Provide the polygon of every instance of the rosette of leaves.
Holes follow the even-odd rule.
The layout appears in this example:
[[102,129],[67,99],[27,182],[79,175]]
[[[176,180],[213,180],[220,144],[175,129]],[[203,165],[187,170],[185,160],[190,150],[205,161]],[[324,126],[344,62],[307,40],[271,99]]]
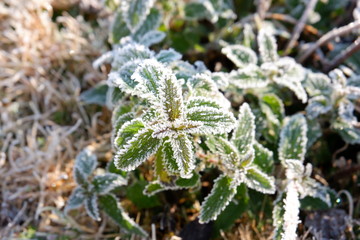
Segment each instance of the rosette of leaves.
[[130,218],[125,212],[118,201],[116,196],[111,192],[116,188],[127,184],[127,180],[118,174],[110,173],[105,173],[100,175],[92,176],[97,164],[97,160],[96,155],[88,148],[86,148],[80,152],[76,158],[73,173],[77,186],[73,191],[68,200],[64,210],[66,214],[71,210],[85,206],[86,212],[90,217],[97,221],[101,221],[100,214],[100,209],[117,224],[122,228],[120,229],[133,233],[147,237],[147,233]]
[[[202,135],[227,133],[233,129],[235,121],[233,114],[223,107],[216,101],[208,97],[203,97],[215,89],[206,89],[207,83],[200,83],[205,79],[196,77],[197,84],[193,84],[185,99],[180,82],[171,69],[154,59],[147,59],[142,61],[131,76],[136,85],[130,93],[145,100],[148,107],[140,116],[124,123],[116,133],[114,144],[115,150],[115,167],[125,171],[133,170],[149,158],[153,158],[157,180],[146,189],[148,195],[165,189],[171,189],[179,187],[191,187],[199,179],[197,174],[193,174],[196,166],[195,162],[192,135]],[[196,80],[189,80],[188,84]]]
[[255,141],[255,118],[250,109],[249,104],[245,103],[240,108],[239,118],[236,124],[236,127],[230,140],[220,136],[209,136],[207,142],[208,147],[211,151],[219,154],[223,168],[223,174],[215,180],[214,186],[211,192],[205,199],[201,206],[200,219],[201,222],[208,222],[216,219],[219,214],[223,211],[233,198],[237,191],[237,187],[241,184],[245,184],[247,187],[266,194],[273,194],[275,190],[274,178],[265,173],[269,170],[268,166],[272,156],[272,153],[260,144]]
[[300,200],[310,197],[310,201],[315,201],[319,200],[326,204],[329,208],[331,205],[330,190],[316,181],[311,176],[312,168],[311,164],[307,164],[305,168],[303,164],[306,151],[307,139],[307,126],[305,117],[299,113],[286,120],[280,135],[279,149],[278,150],[279,159],[286,173],[286,178],[279,187],[279,191],[277,199],[274,204],[273,215],[273,224],[275,228],[274,239],[293,240],[297,239],[296,229],[299,222],[300,222],[299,218]]
[[329,73],[330,79],[327,75],[320,73],[309,73],[306,79],[305,84],[309,96],[311,97],[306,108],[307,117],[312,120],[319,118],[321,115],[328,116],[331,124],[331,128],[338,132],[345,141],[351,144],[360,144],[360,130],[358,126],[359,124],[355,115],[354,114],[354,105],[353,101],[360,97],[360,76],[353,75],[349,78],[346,78],[341,70],[336,69]]
[[228,75],[228,85],[236,88],[243,89],[263,88],[268,86],[272,83],[289,88],[304,104],[307,100],[307,96],[302,83],[305,77],[305,72],[302,66],[296,63],[294,59],[289,57],[284,57],[280,58],[277,52],[277,45],[274,36],[270,34],[263,29],[260,29],[257,40],[259,50],[260,60],[256,53],[250,48],[239,44],[229,45],[222,49],[222,53],[226,55],[239,69],[231,71]]

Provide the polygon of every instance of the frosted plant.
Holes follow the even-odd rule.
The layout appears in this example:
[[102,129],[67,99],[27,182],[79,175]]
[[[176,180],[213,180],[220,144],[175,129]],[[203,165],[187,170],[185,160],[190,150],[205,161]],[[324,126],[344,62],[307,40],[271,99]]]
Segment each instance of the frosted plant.
[[92,176],[97,164],[97,156],[88,148],[86,148],[80,152],[76,158],[73,170],[73,176],[78,186],[73,191],[68,200],[64,210],[67,215],[70,210],[79,208],[84,205],[87,213],[91,218],[97,221],[101,221],[100,209],[125,231],[131,232],[143,236],[147,236],[147,233],[140,227],[126,214],[112,191],[116,188],[127,184],[127,180],[118,174],[110,173],[105,173],[100,175]]
[[278,153],[280,162],[286,171],[286,178],[279,187],[278,199],[275,202],[273,212],[273,222],[275,229],[274,239],[278,239],[289,240],[296,239],[296,232],[297,226],[300,221],[298,216],[300,205],[300,200],[306,197],[317,198],[324,202],[327,206],[331,207],[331,201],[328,189],[311,178],[312,166],[308,163],[305,168],[303,164],[306,151],[307,139],[307,126],[305,118],[303,115],[298,114],[288,118],[281,132]]
[[[296,63],[293,58],[285,57],[280,58],[277,53],[277,47],[275,38],[263,29],[260,29],[257,40],[259,48],[260,60],[252,49],[238,44],[226,46],[222,49],[222,53],[226,55],[239,69],[231,71],[228,75],[228,84],[227,85],[242,89],[259,88],[263,88],[273,83],[289,88],[303,103],[307,103],[307,96],[302,83],[305,77],[305,72],[302,66]],[[257,65],[260,61],[261,65]]]
[[200,215],[200,221],[205,222],[216,219],[220,212],[225,209],[236,193],[237,187],[243,183],[250,188],[263,193],[272,194],[275,192],[274,178],[269,176],[261,170],[261,166],[259,166],[254,162],[255,154],[255,150],[254,146],[264,154],[268,154],[269,151],[256,142],[255,137],[255,118],[250,109],[249,104],[245,103],[240,108],[239,118],[230,141],[223,137],[209,136],[207,143],[210,150],[219,154],[222,161],[224,174],[215,180],[214,186],[211,192],[205,199],[202,205]]
[[360,143],[360,129],[356,126],[358,126],[357,118],[354,114],[354,105],[353,101],[360,97],[360,76],[353,75],[347,79],[340,69],[336,69],[329,73],[329,78],[326,74],[309,72],[305,82],[306,89],[310,97],[309,102],[306,108],[307,117],[314,120],[322,115],[328,115],[331,123],[331,127],[340,134],[345,141],[351,144],[355,144]]
[[194,96],[184,99],[179,81],[171,69],[167,68],[159,62],[153,59],[149,59],[143,61],[131,77],[137,84],[133,92],[134,95],[147,99],[152,107],[140,117],[127,122],[120,128],[116,135],[115,144],[116,151],[115,160],[115,165],[120,169],[128,171],[134,169],[151,156],[156,155],[156,161],[161,161],[164,163],[156,163],[155,166],[164,166],[167,171],[183,178],[190,178],[195,167],[194,162],[194,153],[190,134],[213,134],[229,132],[233,128],[235,120],[232,114],[226,110],[218,103],[210,98]]

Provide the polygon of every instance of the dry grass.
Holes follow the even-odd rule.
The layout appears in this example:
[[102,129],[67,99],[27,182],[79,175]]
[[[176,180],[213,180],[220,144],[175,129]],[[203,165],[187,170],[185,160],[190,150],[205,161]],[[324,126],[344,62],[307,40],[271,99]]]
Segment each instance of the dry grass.
[[[61,210],[74,184],[71,178],[72,161],[77,153],[86,145],[93,144],[95,140],[99,142],[109,141],[108,135],[101,137],[110,127],[98,120],[104,115],[95,112],[89,116],[84,106],[78,99],[81,90],[90,87],[105,78],[105,74],[100,73],[92,68],[92,61],[103,51],[107,30],[107,19],[98,18],[97,22],[101,27],[92,29],[81,16],[75,18],[67,14],[60,15],[53,20],[54,10],[49,0],[2,0],[0,4],[0,117],[0,187],[1,193],[0,238],[4,239],[16,237],[28,226],[33,225],[40,231],[52,232],[51,212],[41,210],[46,206],[53,206]],[[80,2],[82,7],[100,5],[88,0]]]

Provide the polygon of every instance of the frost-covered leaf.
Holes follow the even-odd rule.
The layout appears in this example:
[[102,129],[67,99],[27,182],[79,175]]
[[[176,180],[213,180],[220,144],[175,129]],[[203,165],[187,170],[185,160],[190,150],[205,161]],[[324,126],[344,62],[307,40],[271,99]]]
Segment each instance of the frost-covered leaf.
[[127,26],[132,33],[137,31],[141,25],[142,25],[150,11],[154,3],[154,0],[124,0],[122,1],[121,2],[121,8],[123,15],[124,20]]
[[169,72],[165,72],[161,79],[159,91],[160,103],[163,111],[166,117],[170,121],[174,121],[174,120],[183,118],[184,112],[184,106],[181,87],[178,81],[175,76],[172,72],[168,71]]
[[216,101],[212,100],[211,98],[203,97],[191,97],[187,100],[186,104],[186,108],[190,109],[196,107],[209,107],[217,109],[221,109],[221,108],[220,104]]
[[118,70],[122,67],[129,62],[137,60],[141,60],[153,58],[154,56],[154,52],[150,50],[146,47],[142,45],[135,43],[129,43],[124,46],[115,49],[113,52],[112,71],[117,70]]
[[122,228],[120,229],[125,229],[126,231],[140,235],[146,237],[147,233],[137,224],[126,214],[121,206],[115,196],[108,194],[107,195],[99,196],[99,205],[102,210],[117,224]]
[[240,156],[238,151],[234,145],[232,143],[225,139],[221,137],[211,136],[211,135],[207,137],[207,139],[206,144],[213,153],[218,153],[223,161],[226,167],[232,170],[239,166],[240,160]]
[[84,190],[84,189],[80,187],[76,187],[72,192],[66,203],[65,209],[64,210],[66,214],[69,210],[70,210],[78,208],[82,205],[85,199]]
[[284,193],[279,193],[277,198],[274,203],[274,206],[272,214],[274,230],[274,234],[273,239],[276,240],[286,240],[281,237],[284,233],[284,219],[285,209],[284,200],[286,196],[286,194]]
[[232,113],[222,110],[216,109],[212,107],[194,107],[189,109],[187,113],[186,118],[196,124],[200,124],[201,126],[197,128],[194,128],[192,133],[205,134],[211,134],[209,133],[215,134],[226,133],[233,129],[235,123],[235,119]]
[[111,29],[111,34],[110,39],[113,41],[111,42],[115,44],[119,43],[120,39],[127,36],[131,33],[125,22],[123,18],[123,15],[121,11],[118,11],[112,24]]
[[265,194],[274,194],[275,192],[275,182],[274,177],[268,175],[264,173],[259,169],[257,167],[253,166],[246,169],[245,179],[243,179],[243,181],[246,185],[248,187],[255,190]]
[[153,45],[154,44],[160,43],[166,36],[167,35],[163,32],[156,30],[152,30],[143,35],[139,41],[139,43],[143,45],[148,47]]
[[229,77],[229,83],[241,89],[256,88],[260,88],[265,87],[267,86],[269,82],[268,80],[261,69],[256,65],[248,65],[247,67],[240,69],[231,71]]
[[350,123],[341,118],[337,118],[332,124],[332,128],[339,133],[343,140],[351,144],[360,144],[360,128],[356,128]]
[[152,135],[154,131],[149,128],[144,128],[137,133],[126,145],[116,152],[115,159],[115,163],[116,167],[122,170],[127,171],[133,170],[143,162],[154,153],[155,153],[159,146],[160,146],[161,140],[156,138],[153,138]]
[[143,23],[143,24],[140,25],[137,31],[132,34],[132,36],[135,41],[139,41],[147,32],[154,30],[156,30],[159,26],[161,22],[162,18],[162,16],[159,10],[155,8],[151,8],[149,13]]
[[320,95],[328,96],[331,94],[332,90],[330,78],[326,75],[321,73],[315,73],[309,72],[306,77],[304,85],[309,96],[312,97]]
[[311,120],[307,118],[307,127],[308,125],[307,137],[308,141],[307,142],[307,149],[309,149],[316,141],[316,140],[322,136],[322,132],[321,127],[319,123],[316,119]]
[[181,59],[182,57],[182,55],[173,49],[171,48],[170,48],[166,50],[161,50],[156,56],[156,58],[159,62],[164,63],[170,63]]
[[106,194],[113,190],[115,188],[127,184],[127,180],[121,176],[117,174],[111,173],[104,173],[106,174],[95,176],[92,182],[95,191],[100,194]]
[[284,58],[279,59],[275,64],[277,68],[277,74],[273,76],[272,77],[273,81],[288,88],[293,91],[298,98],[304,103],[307,101],[307,95],[303,86],[302,85],[301,81],[305,78],[305,72],[303,67],[295,62],[294,59],[288,57],[284,57]]
[[307,137],[307,128],[306,121],[303,115],[298,114],[292,116],[285,124],[281,132],[280,137],[279,149],[278,150],[279,154],[279,158],[283,163],[287,159],[296,159],[303,162],[306,151]]
[[236,124],[236,127],[233,133],[231,140],[239,151],[241,161],[245,160],[250,158],[253,159],[254,151],[253,147],[255,139],[255,117],[251,111],[250,107],[247,103],[243,103],[241,107],[240,107],[238,120]]
[[321,95],[311,98],[308,102],[308,104],[306,107],[306,113],[308,118],[310,119],[314,119],[318,117],[319,115],[324,114],[328,112],[332,109],[332,106],[330,101],[331,100],[326,97]]
[[218,101],[219,104],[225,108],[230,108],[230,103],[223,95],[218,89],[215,83],[208,74],[200,73],[202,74],[197,74],[193,76],[187,81],[187,85],[189,89],[189,95],[192,96],[201,96],[211,98]]
[[330,72],[329,73],[330,78],[333,85],[333,87],[338,88],[344,88],[346,86],[346,82],[347,82],[346,78],[343,72],[339,69],[335,69]]
[[257,64],[257,57],[255,52],[251,49],[241,45],[231,45],[227,46],[222,49],[222,53],[226,55],[237,67],[242,68],[243,68],[251,64]]
[[302,183],[301,185],[303,190],[299,192],[300,196],[301,200],[302,199],[309,196],[310,197],[319,199],[323,202],[329,207],[331,207],[331,200],[328,187],[324,186],[315,180],[309,177],[306,177]]
[[233,179],[228,176],[222,175],[214,181],[214,185],[209,195],[205,199],[201,206],[200,215],[200,222],[205,223],[216,219],[218,215],[222,212],[232,199],[236,193],[236,189],[237,185],[235,184]]
[[214,81],[219,89],[225,89],[229,84],[229,79],[228,81],[229,75],[230,74],[223,72],[215,72],[211,74],[211,77],[213,81]]
[[108,109],[113,109],[115,105],[117,105],[120,100],[124,97],[125,93],[118,88],[117,87],[113,87],[108,84],[109,86],[108,90],[106,94],[106,105]]
[[97,158],[90,148],[87,147],[78,154],[75,161],[74,172],[74,176],[77,183],[83,185],[88,180],[86,180],[91,173],[95,170],[97,163]]
[[192,143],[188,136],[186,135],[180,135],[178,136],[170,139],[170,142],[171,148],[173,152],[173,157],[175,160],[177,164],[178,168],[180,172],[180,176],[184,178],[190,178],[192,175],[192,171],[195,167],[194,162],[195,161],[194,157],[194,153],[192,147]]
[[258,42],[260,55],[262,62],[273,62],[277,61],[279,57],[277,53],[277,46],[276,42],[275,37],[267,32],[266,29],[261,29],[259,32],[257,40]]
[[145,124],[139,119],[134,119],[125,123],[124,123],[118,132],[117,131],[116,137],[114,143],[114,147],[117,149],[122,149],[135,135],[136,134],[145,127]]
[[120,88],[123,92],[131,94],[135,94],[134,90],[138,82],[134,81],[131,77],[134,72],[138,66],[140,62],[140,60],[134,60],[136,61],[132,61],[128,62],[121,67],[118,71],[113,71],[108,75],[108,79],[107,81],[110,87],[111,86]]
[[261,170],[268,174],[271,174],[273,170],[274,161],[273,156],[273,152],[266,148],[262,145],[259,143],[255,141],[254,147],[255,153],[255,157],[253,161],[254,164],[258,166]]
[[100,217],[98,205],[98,198],[96,194],[95,193],[91,193],[91,194],[86,196],[85,201],[85,208],[88,215],[93,219],[97,221],[100,221]]
[[88,180],[85,174],[78,168],[74,167],[73,171],[73,175],[76,183],[81,186],[84,187],[86,187],[88,183]]
[[160,85],[163,80],[163,78],[169,75],[169,70],[165,68],[165,66],[153,59],[147,59],[142,62],[133,74],[131,78],[139,83],[136,88],[136,90],[142,98],[148,98],[155,99],[158,97]]

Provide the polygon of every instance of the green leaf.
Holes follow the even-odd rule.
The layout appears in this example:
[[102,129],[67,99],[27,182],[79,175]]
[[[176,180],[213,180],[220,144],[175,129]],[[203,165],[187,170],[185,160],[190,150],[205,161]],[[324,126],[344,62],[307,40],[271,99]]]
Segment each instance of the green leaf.
[[146,237],[147,233],[128,216],[124,211],[118,202],[115,196],[111,195],[107,195],[99,196],[99,204],[101,209],[117,224],[123,229],[124,229],[129,232],[133,233]]
[[144,128],[137,133],[126,145],[116,152],[115,159],[115,163],[116,167],[122,170],[126,171],[130,171],[134,169],[138,166],[154,153],[156,152],[160,145],[161,140],[153,137],[152,138],[153,130],[148,128]]
[[144,195],[143,191],[147,185],[147,181],[138,181],[129,186],[127,186],[126,191],[126,197],[135,204],[138,209],[147,209],[159,206],[161,206],[161,204],[158,198],[159,197],[154,196],[150,197],[146,195]]
[[205,4],[195,2],[191,2],[187,4],[186,3],[184,10],[186,19],[193,20],[203,19],[207,18],[209,16],[209,12],[207,8],[203,5]]
[[[136,134],[145,127],[145,126],[144,122],[139,119],[132,119],[132,120],[125,123],[122,126],[118,131],[114,142],[114,147],[117,149],[122,149],[135,135]],[[115,127],[117,127],[116,124]]]
[[[172,148],[170,142],[168,138],[165,139],[162,150],[162,155],[160,156],[158,156],[162,158],[162,163],[165,165],[167,171],[172,174],[177,174],[181,171],[180,170],[175,158],[173,149]],[[164,170],[159,168],[161,167],[157,167],[158,171],[156,172],[161,173],[157,175],[161,178],[161,174],[163,171]],[[164,177],[168,177],[167,175]],[[163,167],[165,167],[164,166],[160,166]]]
[[80,100],[85,102],[87,104],[95,104],[103,106],[107,105],[106,104],[106,94],[108,90],[109,87],[108,86],[105,82],[101,82],[95,86],[83,92],[80,96]]
[[199,183],[200,177],[200,175],[198,173],[194,172],[191,178],[178,178],[175,182],[176,186],[178,186],[180,188],[191,188],[195,186]]
[[233,198],[236,193],[236,189],[237,185],[235,183],[232,178],[224,175],[222,175],[215,180],[214,185],[209,195],[206,197],[201,206],[200,215],[199,219],[201,223],[206,223],[212,220],[216,220],[217,216],[221,213],[230,202]]
[[239,219],[246,210],[248,208],[249,198],[245,184],[241,184],[241,185],[237,187],[237,192],[233,199],[229,204],[218,216],[215,222],[214,223],[214,230],[215,234],[217,234],[221,231],[225,231],[229,229],[234,224],[237,219]]
[[156,30],[152,30],[148,32],[145,35],[140,38],[139,43],[143,45],[148,47],[161,42],[162,41],[163,41],[166,36],[167,35],[163,32]]
[[123,17],[126,24],[129,29],[132,33],[136,32],[144,22],[146,20],[146,16],[150,13],[150,9],[151,9],[154,3],[154,0],[123,0],[121,3],[121,9],[123,13]]
[[194,124],[201,124],[201,126],[193,129],[190,133],[201,134],[216,134],[227,133],[233,129],[235,123],[235,119],[232,113],[221,109],[216,109],[212,107],[206,107],[203,106],[199,107],[194,107],[188,110],[186,116],[187,120],[194,122]]
[[173,49],[171,48],[170,48],[166,50],[162,50],[156,55],[156,59],[160,62],[165,64],[167,63],[171,63],[175,61],[180,60],[182,57],[182,55]]
[[139,41],[147,32],[154,30],[156,30],[159,26],[161,22],[162,18],[162,16],[159,10],[155,8],[151,8],[149,13],[141,26],[139,26],[138,30],[132,34],[132,36],[135,41]]
[[115,188],[127,184],[127,180],[125,179],[121,176],[117,174],[111,173],[104,173],[106,174],[95,176],[94,179],[93,178],[92,183],[94,187],[95,192],[97,192],[99,194],[106,194],[113,190]]
[[317,140],[318,139],[322,136],[322,131],[321,127],[319,123],[316,119],[311,120],[307,118],[307,127],[308,125],[307,137],[308,141],[307,142],[307,149],[309,149]]
[[267,175],[254,166],[255,167],[250,167],[246,169],[246,176],[244,180],[245,185],[248,187],[255,190],[265,194],[274,194],[275,192],[275,181],[273,177]]
[[256,65],[248,65],[247,67],[240,69],[231,71],[230,73],[229,80],[230,84],[234,85],[236,87],[241,89],[256,88],[260,88],[265,87],[267,86],[269,82],[268,80],[261,69]]
[[252,161],[254,153],[253,147],[255,140],[255,117],[251,111],[250,107],[247,103],[243,103],[239,111],[239,115],[235,130],[234,131],[231,140],[239,151],[241,161],[251,159],[250,161]]
[[255,153],[255,157],[253,163],[258,166],[261,170],[268,174],[271,174],[273,171],[274,160],[273,157],[273,152],[266,148],[262,145],[259,143],[255,141],[254,147]]
[[155,194],[164,190],[166,190],[158,181],[154,181],[154,182],[149,183],[145,188],[143,192],[145,194],[143,195],[152,196]]
[[276,40],[273,35],[269,34],[266,30],[267,29],[261,29],[259,32],[257,40],[258,42],[259,49],[260,55],[262,62],[273,62],[277,61],[279,57],[277,53],[277,47]]
[[170,138],[170,143],[173,154],[173,158],[175,159],[181,177],[186,178],[191,178],[192,174],[192,170],[195,168],[194,161],[195,161],[194,157],[194,153],[192,147],[192,143],[188,136],[186,135],[179,135],[176,137]]
[[332,107],[330,100],[326,97],[321,95],[311,98],[308,102],[308,104],[306,107],[306,113],[308,118],[310,119],[314,119],[318,117],[319,115],[324,114],[330,111]]
[[222,49],[222,53],[226,55],[237,67],[242,68],[252,64],[255,65],[257,64],[257,57],[255,52],[251,49],[247,47],[240,45],[230,45],[228,46],[227,46]]
[[88,215],[93,219],[97,221],[100,221],[100,217],[98,205],[98,198],[96,194],[94,193],[89,194],[91,195],[86,196],[85,201],[85,208]]
[[283,240],[282,236],[284,232],[284,219],[283,217],[285,213],[285,207],[284,202],[286,195],[285,193],[279,193],[279,194],[275,202],[274,203],[273,213],[272,214],[274,230],[274,235],[273,239],[276,240]]
[[328,96],[331,94],[332,90],[331,82],[330,78],[326,75],[321,73],[313,73],[311,72],[307,74],[304,85],[306,90],[310,97],[312,97],[320,95]]
[[212,100],[211,98],[203,97],[191,97],[187,100],[186,105],[186,107],[189,109],[196,107],[209,107],[217,109],[221,109],[221,108],[220,104],[216,101]]
[[95,170],[97,163],[97,158],[90,148],[86,148],[80,152],[77,156],[75,162],[74,171],[74,175],[75,179],[78,184],[82,185],[86,184],[88,176]]
[[285,115],[284,105],[282,101],[277,95],[273,94],[266,94],[261,97],[260,102],[260,107],[267,117],[267,119],[272,121],[274,122],[278,122],[280,123],[283,119]]
[[70,210],[78,208],[82,205],[85,199],[84,190],[84,189],[80,187],[76,187],[72,192],[66,203],[65,209],[64,210],[66,214],[69,210]]
[[307,127],[305,118],[301,114],[297,114],[292,116],[285,124],[280,134],[280,140],[278,152],[279,152],[279,158],[283,163],[287,159],[295,159],[303,161],[306,152],[307,138]]
[[165,73],[162,78],[160,83],[159,94],[160,102],[164,115],[169,121],[173,121],[183,118],[184,110],[184,106],[181,87],[178,81],[173,73],[169,71],[169,72]]
[[228,88],[229,82],[228,77],[229,79],[229,74],[224,72],[214,72],[212,73],[211,74],[211,78],[215,83],[219,89],[226,89],[227,86]]
[[130,31],[125,22],[123,19],[123,15],[121,11],[118,11],[116,14],[115,18],[113,24],[112,22],[110,38],[112,43],[115,44],[119,43],[120,39],[129,35],[130,35]]

